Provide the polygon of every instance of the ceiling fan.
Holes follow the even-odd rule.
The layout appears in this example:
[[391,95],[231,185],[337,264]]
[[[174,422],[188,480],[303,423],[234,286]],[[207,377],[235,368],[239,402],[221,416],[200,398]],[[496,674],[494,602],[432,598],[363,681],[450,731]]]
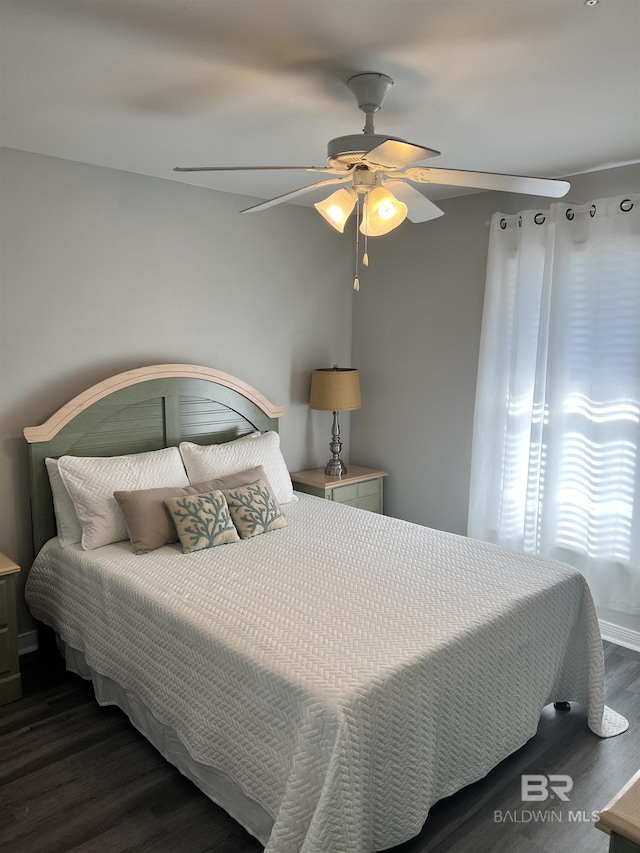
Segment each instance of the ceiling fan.
[[241,213],[258,212],[319,188],[341,184],[345,186],[314,206],[333,227],[342,232],[360,196],[364,197],[360,230],[367,236],[379,236],[393,230],[406,218],[413,222],[424,222],[442,215],[443,211],[410,184],[436,184],[555,197],[562,197],[569,191],[570,183],[559,180],[413,165],[439,155],[440,151],[409,143],[399,138],[375,133],[373,115],[379,111],[393,83],[389,76],[379,73],[363,73],[351,77],[347,82],[366,118],[363,133],[334,138],[328,144],[328,167],[278,166],[176,167],[176,172],[224,171],[301,170],[327,175],[327,179],[278,196],[245,209]]

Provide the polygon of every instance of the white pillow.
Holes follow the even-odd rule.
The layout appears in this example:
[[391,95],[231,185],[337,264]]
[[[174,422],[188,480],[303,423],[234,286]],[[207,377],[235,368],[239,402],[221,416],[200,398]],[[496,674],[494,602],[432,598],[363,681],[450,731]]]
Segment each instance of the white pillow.
[[44,458],[52,493],[56,523],[57,533],[60,544],[63,548],[81,541],[82,535],[82,528],[69,493],[60,476],[57,458]]
[[114,492],[122,490],[130,491],[142,489],[166,487],[187,487],[189,483],[178,448],[172,447],[156,451],[115,457],[84,457],[62,456],[58,461],[58,467],[61,478],[72,500],[82,528],[82,548],[88,550],[129,538],[124,516],[114,497]]
[[277,432],[267,432],[259,436],[249,435],[227,443],[202,446],[187,442],[181,443],[179,447],[191,483],[197,483],[213,478],[219,478],[260,465],[264,468],[265,473],[277,500],[281,505],[298,500],[294,494],[290,476],[280,449],[280,438]]

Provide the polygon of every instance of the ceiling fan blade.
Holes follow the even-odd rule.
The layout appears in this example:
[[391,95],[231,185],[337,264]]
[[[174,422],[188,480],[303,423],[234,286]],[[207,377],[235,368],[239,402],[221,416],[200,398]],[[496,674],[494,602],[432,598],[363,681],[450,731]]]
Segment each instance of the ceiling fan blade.
[[362,159],[364,163],[388,169],[398,169],[423,160],[440,155],[439,151],[415,145],[400,140],[389,139],[369,151]]
[[257,212],[284,202],[288,200],[321,187],[349,182],[353,179],[350,175],[319,182],[308,186],[297,189],[240,211],[242,213],[253,212]]
[[229,167],[174,167],[173,171],[182,172],[216,171],[220,172],[231,171],[259,171],[282,170],[301,170],[334,174],[342,174],[346,170],[341,170],[330,167],[321,167],[311,166],[309,167],[299,166],[231,166]]
[[417,183],[429,183],[537,195],[558,198],[563,197],[570,188],[569,182],[561,180],[461,170],[425,167],[415,167],[393,177],[401,177]]
[[404,181],[397,180],[390,180],[385,182],[385,187],[389,188],[394,196],[407,205],[408,211],[407,216],[409,220],[415,223],[428,221],[443,215],[444,212],[412,186]]

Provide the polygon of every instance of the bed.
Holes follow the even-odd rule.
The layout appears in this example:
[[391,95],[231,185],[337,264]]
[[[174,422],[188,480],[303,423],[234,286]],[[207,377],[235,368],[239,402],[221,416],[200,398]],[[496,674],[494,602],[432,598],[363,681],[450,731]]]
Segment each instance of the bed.
[[26,599],[35,617],[55,630],[68,667],[93,682],[98,702],[118,705],[160,752],[263,843],[268,853],[369,853],[394,846],[418,834],[433,803],[476,780],[535,735],[542,707],[551,702],[575,701],[586,705],[590,730],[604,738],[626,730],[626,720],[604,705],[602,646],[595,612],[585,580],[571,567],[301,494],[281,507],[287,527],[229,545],[183,554],[177,543],[137,556],[127,539],[84,551],[81,544],[60,546],[44,459],[59,456],[104,457],[161,450],[186,440],[205,447],[255,433],[276,432],[281,410],[250,386],[227,374],[194,365],[161,365],[120,374],[77,397],[42,425],[24,430],[30,446],[35,561],[27,582]]

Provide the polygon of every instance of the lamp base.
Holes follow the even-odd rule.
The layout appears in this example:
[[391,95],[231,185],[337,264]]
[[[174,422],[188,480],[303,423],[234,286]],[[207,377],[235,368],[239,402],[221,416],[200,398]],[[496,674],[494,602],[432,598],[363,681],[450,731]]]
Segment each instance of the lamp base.
[[336,476],[340,477],[347,473],[347,467],[340,458],[332,458],[327,464],[325,468],[325,474],[329,476]]
[[327,464],[325,468],[325,474],[329,476],[335,476],[342,477],[347,471],[346,465],[342,461],[339,456],[342,449],[342,443],[340,437],[340,430],[338,416],[338,411],[333,411],[332,438],[330,443],[330,447],[333,457]]

